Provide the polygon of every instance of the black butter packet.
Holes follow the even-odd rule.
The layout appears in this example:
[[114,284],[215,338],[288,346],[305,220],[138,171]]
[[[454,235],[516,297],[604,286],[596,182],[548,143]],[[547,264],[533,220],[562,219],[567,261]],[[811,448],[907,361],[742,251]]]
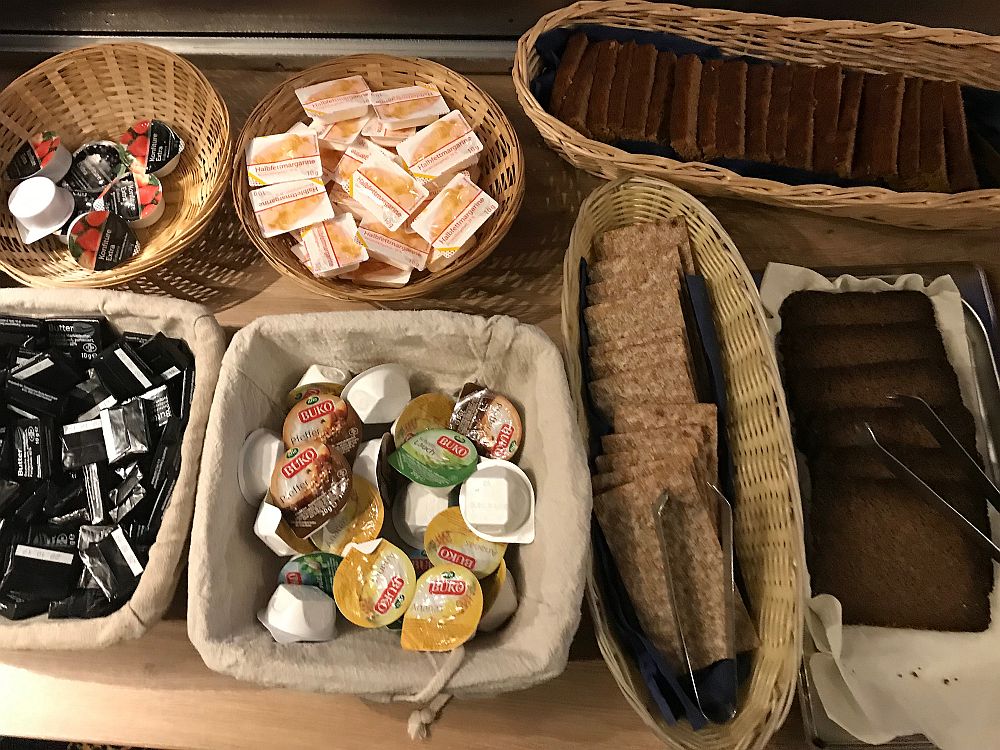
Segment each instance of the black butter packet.
[[186,425],[190,414],[190,410],[193,399],[196,380],[194,367],[183,371],[179,378],[175,378],[168,382],[168,390],[174,410],[182,425]]
[[67,355],[52,349],[39,354],[33,354],[31,359],[24,363],[16,366],[9,373],[10,378],[35,387],[44,389],[52,393],[61,394],[66,392],[85,379],[84,375],[73,363]]
[[73,387],[68,394],[67,415],[75,416],[76,421],[88,421],[99,416],[99,411],[113,407],[118,402],[104,386],[96,374]]
[[144,400],[134,399],[112,408],[100,412],[99,418],[102,428],[107,460],[111,465],[125,458],[148,453],[152,448],[149,420]]
[[55,466],[59,460],[59,451],[56,443],[54,426],[51,421],[26,419],[15,422],[13,426],[12,441],[14,464],[14,477],[21,479],[48,479],[52,474]]
[[126,598],[111,600],[98,588],[82,588],[73,592],[66,598],[50,603],[48,607],[48,618],[53,619],[65,619],[69,618],[88,619],[108,616],[122,607],[127,602]]
[[179,375],[185,370],[192,368],[194,364],[193,357],[183,341],[165,336],[162,332],[158,332],[136,350],[138,354],[163,381],[167,381]]
[[146,498],[146,489],[142,483],[143,474],[138,464],[133,464],[130,470],[122,480],[111,492],[108,499],[106,515],[114,522],[120,523]]
[[78,527],[61,526],[43,523],[29,525],[23,530],[24,542],[31,546],[70,552],[76,552],[78,545],[79,534]]
[[4,518],[13,512],[20,500],[21,487],[20,483],[4,479],[0,481],[0,519]]
[[27,619],[45,613],[50,604],[45,600],[33,600],[22,598],[19,594],[10,593],[0,596],[0,617],[14,621]]
[[66,411],[69,396],[65,393],[56,393],[10,377],[4,386],[4,393],[9,407],[15,407],[21,409],[21,413],[60,419]]
[[66,473],[57,480],[50,480],[48,497],[43,508],[43,515],[50,519],[57,518],[87,506],[85,491],[81,472],[72,471]]
[[121,339],[102,352],[93,362],[94,369],[107,390],[120,402],[139,395],[153,387],[156,375],[127,342]]
[[25,337],[40,341],[44,341],[46,337],[46,325],[45,320],[22,316],[0,315],[0,333],[24,335]]
[[105,499],[109,494],[115,482],[114,476],[109,467],[103,463],[89,464],[82,468],[82,478],[87,511],[87,519],[92,524],[100,524],[104,522],[106,513],[105,506]]
[[37,482],[27,483],[22,486],[22,495],[18,506],[13,515],[14,522],[27,526],[40,517],[48,494],[48,481]]
[[127,343],[134,348],[137,349],[150,340],[154,334],[143,333],[132,331],[126,331],[121,334],[121,338]]
[[120,526],[83,526],[80,530],[79,554],[83,563],[97,583],[99,588],[110,601],[129,595],[135,588],[144,569],[144,563]]
[[108,457],[105,441],[105,434],[102,420],[98,418],[86,421],[69,424],[63,427],[61,435],[61,445],[62,465],[66,470],[80,468],[86,465],[106,461]]
[[144,402],[151,424],[161,431],[172,421],[179,420],[179,414],[175,410],[170,398],[168,389],[166,385],[161,385],[142,394],[139,398]]
[[106,318],[96,316],[76,318],[52,318],[45,321],[49,345],[69,355],[73,360],[85,364],[96,358],[104,348]]
[[54,550],[17,543],[7,564],[5,573],[0,583],[0,594],[14,594],[25,600],[39,600],[50,601],[66,597],[74,588],[79,572],[79,562],[76,556],[69,552]]

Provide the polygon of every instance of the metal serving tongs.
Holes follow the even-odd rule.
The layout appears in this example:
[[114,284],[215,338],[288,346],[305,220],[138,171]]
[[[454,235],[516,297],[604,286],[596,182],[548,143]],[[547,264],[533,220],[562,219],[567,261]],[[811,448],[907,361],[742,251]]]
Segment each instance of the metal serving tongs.
[[667,581],[666,581],[676,628],[695,703],[703,715],[712,723],[721,724],[731,720],[736,714],[738,683],[735,647],[735,587],[733,545],[733,521],[731,504],[715,485],[707,484],[717,501],[719,540],[722,549],[726,652],[726,658],[696,673],[692,666],[688,644],[693,632],[679,609],[671,556],[671,547],[666,537],[667,513],[670,497],[665,491],[654,504],[656,525]]
[[[977,461],[973,458],[926,401],[918,397],[907,395],[895,395],[891,398],[921,422],[943,448],[967,469],[968,474],[994,509],[1000,512],[1000,489],[990,480]],[[928,485],[893,453],[879,441],[870,425],[866,421],[862,435],[881,452],[884,461],[893,474],[920,496],[945,508],[959,521],[962,527],[996,562],[1000,562],[1000,547],[961,512]]]

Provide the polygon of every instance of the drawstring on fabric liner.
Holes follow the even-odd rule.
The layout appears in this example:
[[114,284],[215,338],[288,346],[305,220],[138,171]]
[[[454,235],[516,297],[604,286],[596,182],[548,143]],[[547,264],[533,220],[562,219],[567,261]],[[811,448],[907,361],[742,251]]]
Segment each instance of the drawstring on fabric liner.
[[451,698],[451,694],[443,692],[445,686],[461,665],[464,658],[464,646],[460,646],[448,654],[440,666],[433,654],[427,653],[428,658],[436,671],[426,686],[419,692],[409,696],[401,697],[401,700],[422,704],[421,708],[415,709],[411,714],[408,721],[408,732],[411,740],[427,740],[430,727]]

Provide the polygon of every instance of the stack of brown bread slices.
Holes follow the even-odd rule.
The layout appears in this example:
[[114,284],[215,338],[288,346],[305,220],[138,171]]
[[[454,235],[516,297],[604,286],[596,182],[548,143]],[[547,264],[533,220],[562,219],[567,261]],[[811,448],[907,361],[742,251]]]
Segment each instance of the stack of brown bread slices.
[[705,59],[689,54],[680,57],[649,44],[608,40],[591,42],[583,31],[571,35],[558,67],[550,98],[549,112],[589,138],[607,142],[647,142],[671,148],[684,161],[708,161],[725,158],[784,166],[851,181],[883,185],[905,191],[959,192],[976,189],[979,185],[971,154],[960,84],[897,74],[877,74],[845,69],[839,64],[821,66],[728,59]]

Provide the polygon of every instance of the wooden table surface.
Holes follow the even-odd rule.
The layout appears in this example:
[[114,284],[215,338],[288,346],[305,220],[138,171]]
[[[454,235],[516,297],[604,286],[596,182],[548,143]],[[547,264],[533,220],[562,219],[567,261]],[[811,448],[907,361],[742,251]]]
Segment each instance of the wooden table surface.
[[[0,652],[0,734],[170,748],[379,747],[405,744],[408,706],[371,705],[354,698],[258,688],[208,671],[188,641],[184,619],[186,588],[182,583],[169,616],[139,640],[94,652]],[[508,77],[482,75],[476,79],[498,99],[517,127],[526,154],[527,192],[524,207],[509,236],[489,260],[452,290],[401,307],[433,307],[485,314],[505,313],[539,325],[558,342],[561,259],[579,203],[598,182],[572,169],[550,152],[520,111]],[[655,748],[661,746],[626,704],[598,654],[591,627],[585,617],[565,674],[542,686],[490,700],[452,701],[433,730],[431,745],[437,748]],[[1000,282],[1000,261],[996,237],[990,232],[924,232],[904,230],[733,201],[708,201],[754,270],[772,260],[817,266],[854,266],[958,261],[973,262],[985,268],[995,289]],[[209,297],[222,324],[235,329],[264,314],[345,309],[352,307],[311,294],[276,274],[238,237],[230,248],[198,249],[209,256],[220,252],[228,281],[208,280],[218,294]],[[227,96],[237,126],[259,95],[286,74],[208,69],[207,73]],[[769,746],[775,750],[803,750],[808,746],[796,708]]]

